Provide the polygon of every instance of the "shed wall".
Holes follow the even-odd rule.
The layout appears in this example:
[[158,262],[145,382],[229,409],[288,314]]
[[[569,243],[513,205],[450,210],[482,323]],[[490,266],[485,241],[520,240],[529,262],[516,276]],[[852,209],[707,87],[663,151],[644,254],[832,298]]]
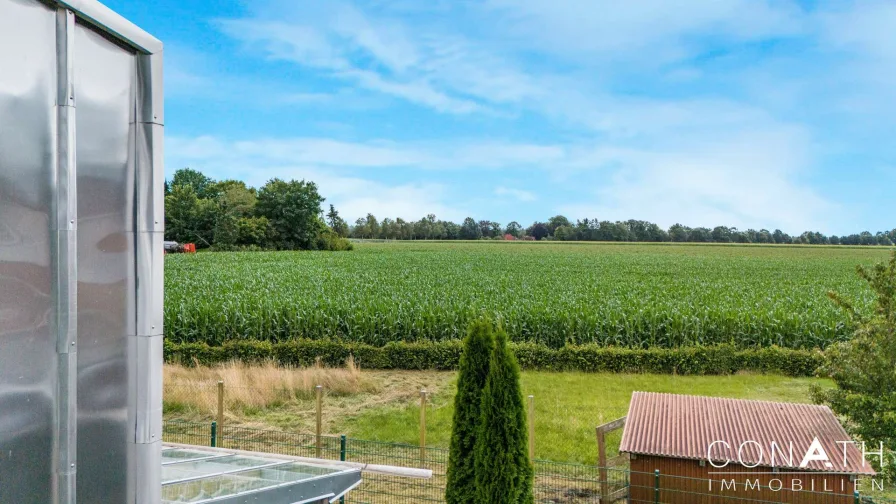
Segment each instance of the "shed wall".
[[49,503],[54,485],[54,460],[59,456],[54,441],[54,417],[57,370],[56,337],[51,320],[54,312],[51,259],[53,177],[56,136],[56,10],[33,1],[5,0],[0,3],[0,503]]
[[75,26],[74,49],[77,126],[77,160],[78,216],[77,220],[78,264],[78,437],[79,469],[77,473],[78,502],[128,502],[126,473],[108,468],[128,468],[128,354],[127,335],[134,334],[136,321],[135,237],[134,232],[135,156],[134,139],[136,67],[134,53],[113,42],[91,28],[79,23]]
[[94,0],[0,0],[0,503],[33,504],[157,504],[160,500],[163,232],[163,137],[161,43]]
[[[782,471],[776,474],[764,474],[769,468],[748,468],[733,463],[725,468],[715,468],[708,464],[703,467],[695,460],[636,455],[631,461],[631,481],[630,503],[655,503],[655,469],[660,471],[659,485],[660,489],[659,502],[667,504],[745,504],[775,502],[799,504],[853,504],[854,487],[848,475],[811,475]],[[722,480],[735,480],[735,489],[722,489]],[[782,489],[777,492],[768,488],[774,479],[780,481]],[[745,488],[746,480],[759,483],[762,489]],[[803,491],[793,491],[795,482],[801,484]],[[779,487],[776,481],[774,487]]]

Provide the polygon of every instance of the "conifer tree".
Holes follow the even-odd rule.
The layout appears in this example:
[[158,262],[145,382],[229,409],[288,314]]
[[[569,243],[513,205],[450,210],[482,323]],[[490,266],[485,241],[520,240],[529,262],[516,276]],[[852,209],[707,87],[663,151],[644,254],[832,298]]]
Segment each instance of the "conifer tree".
[[474,451],[476,443],[476,436],[480,426],[480,410],[482,402],[482,393],[488,374],[489,364],[494,344],[493,327],[491,322],[484,318],[471,323],[464,344],[464,350],[460,360],[449,456],[449,463],[447,472],[446,499],[447,504],[472,504],[476,502]]
[[508,347],[506,334],[502,328],[498,328],[495,335],[495,344],[490,359],[488,376],[482,394],[480,426],[476,441],[475,456],[475,471],[477,500],[478,504],[532,504],[534,471],[527,454],[527,432],[524,405],[520,384],[520,373],[518,363]]

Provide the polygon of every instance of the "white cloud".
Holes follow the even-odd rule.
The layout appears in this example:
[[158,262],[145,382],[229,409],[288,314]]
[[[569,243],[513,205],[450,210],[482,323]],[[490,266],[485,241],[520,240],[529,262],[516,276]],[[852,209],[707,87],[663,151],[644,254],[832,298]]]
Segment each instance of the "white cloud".
[[[344,218],[351,223],[356,219],[372,213],[380,219],[387,217],[394,218],[399,217],[406,220],[417,220],[432,212],[440,218],[455,220],[463,218],[463,210],[454,205],[445,187],[441,184],[429,183],[405,183],[391,184],[339,172],[311,167],[287,166],[269,167],[278,177],[288,179],[303,179],[313,181],[317,184],[320,192],[326,199],[325,205],[333,204]],[[256,175],[248,179],[256,187],[262,186],[268,177],[262,176],[267,170],[255,170]]]
[[510,31],[518,37],[516,41],[530,48],[583,62],[580,55],[588,53],[593,59],[584,63],[595,63],[594,57],[616,61],[623,60],[631,63],[634,55],[638,64],[654,65],[689,56],[699,42],[708,38],[724,41],[750,41],[768,37],[793,35],[803,30],[800,9],[791,1],[733,0],[694,1],[644,0],[632,2],[581,0],[559,2],[548,0],[489,0],[485,6],[499,15]]
[[531,192],[523,190],[499,186],[495,189],[494,194],[500,196],[509,196],[521,202],[531,202],[536,200],[537,198],[535,194]]
[[695,144],[657,151],[629,150],[604,151],[599,153],[605,163],[617,167],[593,190],[593,201],[563,205],[561,210],[572,215],[593,217],[610,220],[645,219],[667,227],[677,222],[692,226],[706,226],[727,225],[742,228],[778,227],[790,233],[809,229],[827,231],[837,222],[840,209],[810,187],[805,180],[805,170],[810,165],[808,140],[799,130],[781,130],[769,132],[749,132],[707,145]]
[[[366,180],[362,189],[356,192],[337,194],[330,197],[335,203],[341,214],[353,219],[365,216],[369,211],[381,219],[386,217],[393,218],[399,217],[408,221],[415,221],[431,213],[441,219],[459,221],[464,218],[464,211],[450,204],[444,188],[433,184],[406,184],[391,186]],[[334,185],[341,185],[344,181],[334,179]],[[322,191],[326,191],[328,186],[322,185]]]
[[254,4],[253,14],[246,18],[221,20],[217,23],[225,33],[242,42],[249,50],[258,52],[272,59],[288,61],[327,72],[330,77],[349,81],[363,88],[400,98],[442,112],[457,114],[489,111],[486,102],[515,102],[543,92],[524,73],[517,71],[506,61],[471,43],[465,38],[431,24],[427,26],[409,26],[402,20],[383,15],[377,16],[340,2],[313,3],[313,9],[304,3],[299,7],[267,1]]
[[363,142],[351,142],[319,137],[269,138],[246,140],[226,140],[211,136],[189,137],[169,136],[166,140],[166,150],[181,163],[189,163],[193,161],[220,162],[236,159],[248,164],[254,163],[263,166],[289,164],[296,164],[345,168],[411,168],[425,170],[532,168],[568,163],[568,152],[561,146],[472,140],[445,142],[412,142],[401,143],[383,140],[374,140]]
[[857,52],[878,61],[896,62],[896,39],[893,35],[893,28],[896,23],[896,4],[889,1],[871,1],[862,3],[860,8],[834,9],[824,12],[818,17],[823,39],[834,47]]
[[426,79],[418,79],[407,82],[398,82],[385,79],[377,73],[363,70],[353,70],[342,74],[355,77],[360,84],[366,88],[405,99],[411,102],[427,106],[441,112],[446,112],[458,114],[464,114],[481,110],[481,106],[474,102],[469,100],[454,98],[447,94],[437,91]]

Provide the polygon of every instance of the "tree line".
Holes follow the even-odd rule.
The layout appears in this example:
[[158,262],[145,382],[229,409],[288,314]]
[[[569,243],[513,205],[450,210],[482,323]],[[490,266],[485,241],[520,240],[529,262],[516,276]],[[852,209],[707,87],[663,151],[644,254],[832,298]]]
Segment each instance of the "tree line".
[[516,220],[504,226],[491,220],[476,220],[471,217],[466,218],[461,224],[437,219],[435,215],[430,214],[418,221],[386,218],[380,221],[371,213],[364,218],[360,218],[350,227],[348,236],[359,239],[416,240],[459,240],[504,239],[578,241],[736,243],[863,245],[893,245],[896,241],[896,229],[872,233],[865,231],[861,233],[841,236],[833,235],[828,236],[819,232],[807,231],[797,235],[790,235],[780,230],[754,229],[740,230],[734,227],[722,226],[692,228],[678,223],[665,230],[654,223],[641,220],[612,221],[593,219],[581,219],[573,223],[566,216],[558,215],[543,222],[537,221],[525,228]]
[[417,221],[387,218],[379,220],[371,213],[349,225],[331,204],[325,214],[320,206],[325,202],[314,182],[272,179],[258,190],[238,180],[216,181],[196,170],[185,168],[177,171],[165,185],[166,240],[195,243],[200,248],[210,247],[219,250],[348,250],[352,245],[346,238],[397,240],[469,240],[492,239],[629,242],[760,243],[774,244],[893,245],[896,241],[896,230],[828,236],[816,231],[806,231],[798,235],[790,235],[778,229],[742,230],[729,226],[693,227],[677,224],[665,229],[654,223],[641,220],[614,221],[584,218],[573,222],[561,214],[525,227],[515,220],[506,225],[490,220],[478,220],[468,217],[460,223],[439,219],[431,213]]

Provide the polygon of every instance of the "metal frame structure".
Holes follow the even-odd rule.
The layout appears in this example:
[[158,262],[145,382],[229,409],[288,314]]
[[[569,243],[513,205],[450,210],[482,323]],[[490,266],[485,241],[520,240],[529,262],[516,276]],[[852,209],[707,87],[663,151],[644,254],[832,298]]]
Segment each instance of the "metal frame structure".
[[[164,266],[163,238],[164,230],[164,179],[163,146],[164,138],[163,47],[161,42],[96,0],[65,0],[59,2],[57,24],[58,67],[62,70],[63,62],[68,70],[64,83],[60,74],[60,100],[68,98],[65,108],[71,109],[68,120],[73,121],[78,91],[72,89],[71,67],[78,62],[72,60],[72,29],[76,18],[85,22],[135,50],[136,62],[136,188],[134,233],[136,239],[135,332],[128,337],[128,427],[135,430],[127,436],[134,441],[127,451],[130,464],[128,488],[135,503],[159,503],[161,496],[161,450]],[[74,478],[66,477],[60,490],[60,503],[75,502]],[[60,134],[60,153],[67,152],[70,157],[74,155],[74,130],[69,123],[65,128],[72,133],[64,137]],[[60,331],[61,349],[78,346]],[[65,403],[69,419],[72,415],[73,401],[60,394],[59,401]],[[60,271],[59,280],[65,282],[77,277],[70,269],[67,275]],[[58,174],[72,178],[76,169],[60,170]],[[74,305],[77,300],[61,299],[60,309],[66,301]],[[61,470],[75,467],[73,460]],[[63,115],[60,115],[60,132],[63,131]],[[63,48],[58,43],[63,40],[68,41]],[[67,258],[62,264],[71,265],[71,260]],[[66,208],[73,207],[70,200]],[[66,431],[75,435],[71,428]]]
[[356,487],[361,483],[361,469],[354,465],[279,455],[254,453],[237,450],[200,448],[181,445],[170,445],[163,449],[162,504],[196,503],[223,504],[249,504],[259,502],[270,504],[284,504],[334,502]]
[[[46,146],[49,205],[47,240],[44,246],[49,247],[49,319],[46,324],[51,338],[55,337],[56,362],[46,364],[53,374],[49,390],[41,389],[28,397],[50,397],[52,438],[47,449],[52,455],[52,479],[32,502],[48,500],[54,504],[72,504],[92,498],[78,499],[79,458],[91,464],[89,477],[108,474],[110,483],[118,486],[129,504],[159,504],[161,496],[162,387],[164,179],[163,159],[164,123],[161,42],[95,0],[0,0],[0,16],[37,8],[43,20],[55,10],[55,122],[48,120],[48,127],[55,132],[55,145]],[[82,285],[79,281],[79,171],[78,138],[79,92],[75,76],[87,74],[78,58],[76,39],[87,29],[122,50],[118,58],[134,57],[123,69],[132,68],[131,90],[125,98],[132,110],[123,110],[127,165],[124,187],[133,188],[133,194],[120,195],[134,214],[124,211],[123,229],[107,235],[120,240],[107,246],[126,258],[120,265],[135,265],[122,282],[126,299],[118,311],[125,334],[111,333],[94,346],[118,359],[110,364],[105,355],[86,361],[93,367],[84,370],[84,335],[80,334],[79,299]],[[78,443],[79,423],[90,421],[93,439],[103,439],[105,426],[114,424],[116,435],[126,426],[127,447],[114,447],[122,454],[119,459],[108,457],[110,468],[94,467],[108,455],[109,448]],[[78,400],[79,392],[88,398],[97,380],[116,396],[111,407],[105,398],[91,398],[91,402],[100,404],[96,411],[82,412]],[[0,267],[4,266],[4,252],[14,273],[27,263],[16,258],[22,245],[15,240],[5,250],[0,243]],[[15,177],[15,158],[7,153],[6,166],[0,152],[0,176]],[[16,385],[0,378],[0,392]],[[3,91],[3,61],[0,57],[0,99]],[[31,96],[21,95],[23,106],[32,106]],[[0,134],[14,132],[15,125],[8,123]],[[10,51],[37,50],[25,44]],[[15,85],[11,97],[6,103],[16,105]],[[91,265],[92,272],[102,272],[102,266]],[[23,397],[24,392],[12,392],[8,397]],[[101,263],[103,249],[92,259]],[[34,199],[47,197],[36,190]],[[35,345],[42,342],[18,337]],[[5,294],[16,295],[13,286]],[[5,332],[0,319],[0,336]],[[11,208],[18,208],[14,197]],[[39,408],[30,414],[41,415]]]

